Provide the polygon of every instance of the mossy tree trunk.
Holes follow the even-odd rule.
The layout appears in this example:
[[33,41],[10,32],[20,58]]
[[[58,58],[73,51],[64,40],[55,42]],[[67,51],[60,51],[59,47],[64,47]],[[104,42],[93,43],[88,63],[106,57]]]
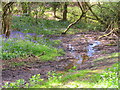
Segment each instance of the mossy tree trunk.
[[12,9],[11,8],[14,3],[15,2],[10,2],[6,4],[3,6],[2,22],[2,33],[5,34],[6,37],[9,37],[10,33],[10,28],[9,30],[10,26],[10,23],[11,19]]

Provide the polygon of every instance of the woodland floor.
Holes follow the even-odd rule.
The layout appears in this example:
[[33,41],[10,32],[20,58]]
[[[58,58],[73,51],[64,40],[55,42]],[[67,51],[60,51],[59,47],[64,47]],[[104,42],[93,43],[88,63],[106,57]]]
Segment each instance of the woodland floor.
[[[57,48],[62,48],[65,50],[66,54],[66,55],[60,57],[59,56],[57,60],[53,61],[49,61],[43,62],[39,60],[38,59],[37,57],[33,56],[31,56],[25,59],[17,58],[9,60],[2,60],[3,64],[2,69],[3,67],[2,73],[2,77],[3,83],[8,82],[13,82],[16,80],[21,79],[25,79],[26,81],[32,76],[36,74],[41,74],[41,78],[47,79],[47,73],[50,71],[57,71],[55,72],[63,71],[64,73],[64,68],[70,63],[72,63],[72,60],[70,59],[73,59],[71,54],[69,50],[67,45],[70,44],[75,47],[75,51],[76,55],[79,54],[86,53],[86,48],[88,44],[85,39],[85,38],[80,36],[84,35],[86,37],[89,42],[89,43],[95,41],[97,37],[103,34],[102,32],[86,32],[84,33],[78,33],[74,35],[70,35],[54,36],[55,35],[48,36],[52,39],[50,40],[60,40],[62,41],[59,47]],[[109,57],[98,60],[96,59],[98,58],[108,56],[112,53],[118,52],[118,46],[114,43],[114,39],[117,43],[117,39],[115,39],[117,37],[110,36],[108,37],[104,37],[98,41],[102,42],[101,43],[100,45],[96,46],[95,47],[96,51],[93,56],[88,59],[85,63],[75,70],[81,70],[88,69],[95,70],[99,70],[99,71],[111,66],[118,61],[118,58],[109,58]],[[13,63],[15,65],[15,63],[21,63],[21,65],[12,66]]]

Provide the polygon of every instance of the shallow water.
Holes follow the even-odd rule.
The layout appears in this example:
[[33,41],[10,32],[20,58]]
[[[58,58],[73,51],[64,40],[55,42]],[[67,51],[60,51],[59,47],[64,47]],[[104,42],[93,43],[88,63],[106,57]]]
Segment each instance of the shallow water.
[[[14,38],[23,39],[28,38],[27,35],[39,37],[42,37],[42,35],[37,35],[34,33],[23,33],[19,31],[15,31],[11,32],[10,38]],[[83,59],[81,55],[76,53],[76,49],[77,50],[72,44],[67,44],[67,50],[71,53],[72,57],[78,60],[78,63],[82,62]],[[86,52],[87,56],[92,57],[93,55],[96,51],[94,48],[96,46],[102,43],[99,41],[91,41],[93,42],[88,42],[91,43],[87,46],[86,50],[88,51]],[[59,37],[59,39],[62,39],[64,37]],[[80,35],[77,35],[78,38]]]
[[90,57],[94,56],[92,55],[97,51],[93,48],[96,46],[101,44],[101,42],[99,41],[94,41],[94,42],[88,45],[87,48],[87,55]]
[[[92,57],[93,55],[96,51],[94,48],[96,46],[101,44],[101,42],[99,41],[95,41],[91,43],[87,46],[86,51],[87,49],[87,53],[86,53],[88,57]],[[78,60],[77,62],[78,64],[82,63],[83,58],[82,57],[80,54],[76,54],[75,50],[75,46],[74,48],[71,44],[68,44],[67,48],[68,46],[68,51],[71,53],[72,57]]]

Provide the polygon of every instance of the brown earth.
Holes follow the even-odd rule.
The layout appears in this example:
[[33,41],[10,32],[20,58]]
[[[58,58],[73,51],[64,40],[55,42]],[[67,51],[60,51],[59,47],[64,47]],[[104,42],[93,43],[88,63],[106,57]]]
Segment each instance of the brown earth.
[[[75,49],[74,54],[76,55],[81,54],[81,55],[87,52],[86,49],[87,45],[98,39],[96,38],[104,33],[91,32],[88,32],[84,33],[80,33],[73,35],[52,36],[49,36],[51,40],[60,40],[62,41],[59,47],[57,48],[62,48],[64,49],[66,53],[64,56],[58,57],[57,58],[55,61],[48,61],[44,62],[39,60],[36,56],[32,55],[25,59],[17,58],[9,60],[4,60],[2,61],[3,63],[2,77],[3,83],[8,82],[13,82],[16,80],[21,79],[25,79],[26,81],[32,76],[36,74],[41,74],[41,78],[47,79],[47,76],[48,72],[54,71],[56,72],[60,71],[64,71],[66,66],[71,63],[72,63],[77,59],[74,59],[74,58],[68,47],[68,44],[72,44],[71,45],[76,48]],[[118,46],[116,45],[117,39],[115,36],[111,36],[107,37],[103,37],[103,38],[99,40],[102,44],[95,46],[96,51],[92,57],[88,57],[90,58],[83,64],[79,66],[76,70],[90,69],[95,70],[99,69],[104,69],[111,66],[118,61],[118,58],[114,57],[115,58],[109,58],[108,55],[112,53],[118,52]],[[99,60],[96,59],[102,57],[104,57],[102,56],[107,57]],[[21,64],[20,67],[17,63]]]

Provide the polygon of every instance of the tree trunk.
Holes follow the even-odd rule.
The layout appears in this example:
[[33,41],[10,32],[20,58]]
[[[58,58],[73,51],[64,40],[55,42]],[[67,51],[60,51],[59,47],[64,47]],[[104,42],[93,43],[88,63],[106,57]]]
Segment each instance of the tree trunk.
[[72,26],[80,21],[85,14],[86,13],[82,13],[78,20],[77,20],[69,25],[67,28],[62,34],[66,34],[66,33]]
[[79,22],[82,18],[83,17],[84,17],[87,11],[88,10],[84,10],[82,4],[82,3],[77,2],[80,9],[81,9],[82,13],[78,20],[77,20],[69,25],[67,28],[62,34],[66,34],[67,31],[75,24]]
[[90,4],[86,3],[87,6],[90,11],[97,20],[98,21],[102,24],[105,25],[107,24],[102,20],[95,14],[91,8],[92,7],[88,5]]
[[28,4],[28,8],[27,12],[30,17],[31,15],[31,5],[30,7],[31,3],[29,1]]
[[65,21],[67,20],[67,2],[65,2],[64,5],[63,18],[62,20]]
[[23,14],[27,13],[27,8],[28,10],[27,5],[27,3],[25,2],[23,2],[21,3],[22,7]]
[[53,14],[55,18],[56,16],[56,9],[57,9],[56,5],[53,5]]
[[53,12],[54,17],[56,17],[56,12],[58,4],[57,2],[53,2],[52,4]]
[[10,32],[9,28],[10,26],[11,16],[12,10],[11,12],[11,7],[14,3],[15,2],[10,2],[6,4],[5,5],[3,8],[2,21],[2,33],[5,34],[6,37],[9,37],[10,36]]

